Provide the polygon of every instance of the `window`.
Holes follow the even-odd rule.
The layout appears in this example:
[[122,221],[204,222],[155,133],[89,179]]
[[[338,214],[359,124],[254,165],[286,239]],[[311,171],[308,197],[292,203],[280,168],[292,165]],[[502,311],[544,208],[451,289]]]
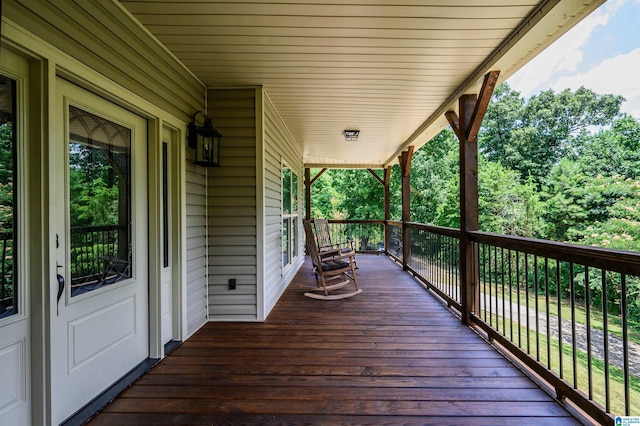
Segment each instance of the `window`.
[[162,218],[163,250],[163,267],[166,268],[170,266],[170,252],[169,254],[170,246],[169,223],[170,219],[169,210],[169,189],[168,164],[169,160],[168,153],[168,143],[163,142],[162,147]]
[[17,228],[17,214],[16,209],[17,205],[18,183],[16,178],[17,166],[16,133],[15,129],[16,119],[16,104],[15,100],[16,84],[14,80],[0,76],[0,250],[1,254],[0,261],[0,318],[8,317],[17,313],[17,282],[16,278],[17,262],[17,249],[16,244]]
[[298,185],[298,178],[296,174],[292,172],[290,168],[285,166],[282,170],[282,264],[283,268],[292,263],[292,260],[298,256]]

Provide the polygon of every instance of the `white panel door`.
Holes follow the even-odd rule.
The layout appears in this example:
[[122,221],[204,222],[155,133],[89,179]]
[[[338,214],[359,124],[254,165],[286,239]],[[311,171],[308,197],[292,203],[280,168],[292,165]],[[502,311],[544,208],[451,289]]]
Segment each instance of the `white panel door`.
[[25,173],[27,152],[26,145],[26,123],[28,111],[26,101],[28,66],[27,61],[8,50],[3,48],[0,69],[0,425],[27,425],[31,423],[30,371],[30,330],[28,305],[29,293],[28,285],[27,232],[27,190],[29,185]]
[[141,362],[149,355],[148,304],[148,268],[147,121],[137,115],[58,77],[56,81],[56,139],[51,151],[50,165],[52,178],[51,211],[51,229],[58,277],[52,289],[52,416],[55,423],[65,420]]

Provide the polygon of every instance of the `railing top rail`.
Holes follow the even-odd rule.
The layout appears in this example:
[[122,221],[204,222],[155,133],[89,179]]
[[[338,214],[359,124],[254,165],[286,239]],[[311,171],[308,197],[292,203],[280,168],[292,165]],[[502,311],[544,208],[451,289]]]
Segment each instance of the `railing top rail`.
[[390,221],[392,220],[388,221],[387,220],[387,224],[393,226],[401,227],[402,226],[402,222],[400,221]]
[[379,225],[383,224],[386,222],[383,220],[347,220],[333,219],[329,219],[328,221],[329,223],[342,224],[360,224]]
[[420,223],[408,222],[407,225],[409,227],[427,231],[433,233],[452,237],[459,238],[461,231],[458,229]]
[[87,226],[80,226],[71,228],[72,233],[77,232],[99,232],[115,230],[122,229],[126,229],[126,225],[91,225]]
[[478,231],[469,232],[472,241],[519,251],[554,259],[601,268],[610,271],[640,276],[640,253],[581,245],[522,237],[501,235]]

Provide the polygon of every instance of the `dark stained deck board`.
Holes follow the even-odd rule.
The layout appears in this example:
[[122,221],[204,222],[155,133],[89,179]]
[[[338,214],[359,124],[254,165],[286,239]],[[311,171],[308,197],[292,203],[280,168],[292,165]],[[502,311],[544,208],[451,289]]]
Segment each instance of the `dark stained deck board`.
[[568,412],[444,307],[396,264],[381,256],[358,256],[358,277],[364,292],[350,299],[331,301],[312,300],[303,296],[305,289],[316,284],[306,263],[265,323],[209,323],[117,398],[90,422],[94,425],[128,424],[132,425],[167,424],[209,425],[240,424],[455,424],[488,425],[511,424],[561,425],[578,423]]

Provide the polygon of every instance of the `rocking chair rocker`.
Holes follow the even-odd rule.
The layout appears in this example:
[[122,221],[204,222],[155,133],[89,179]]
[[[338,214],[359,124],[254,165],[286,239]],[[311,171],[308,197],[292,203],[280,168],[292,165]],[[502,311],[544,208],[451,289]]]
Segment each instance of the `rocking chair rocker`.
[[[307,248],[313,264],[313,270],[316,276],[316,281],[318,289],[304,293],[305,296],[316,299],[325,300],[336,300],[348,298],[358,294],[362,292],[358,285],[355,269],[355,264],[354,259],[355,255],[355,251],[343,251],[338,249],[319,252],[310,221],[306,220],[303,221],[307,243]],[[352,284],[356,287],[354,291],[332,293],[336,290],[342,289]],[[334,283],[334,280],[339,281]]]

